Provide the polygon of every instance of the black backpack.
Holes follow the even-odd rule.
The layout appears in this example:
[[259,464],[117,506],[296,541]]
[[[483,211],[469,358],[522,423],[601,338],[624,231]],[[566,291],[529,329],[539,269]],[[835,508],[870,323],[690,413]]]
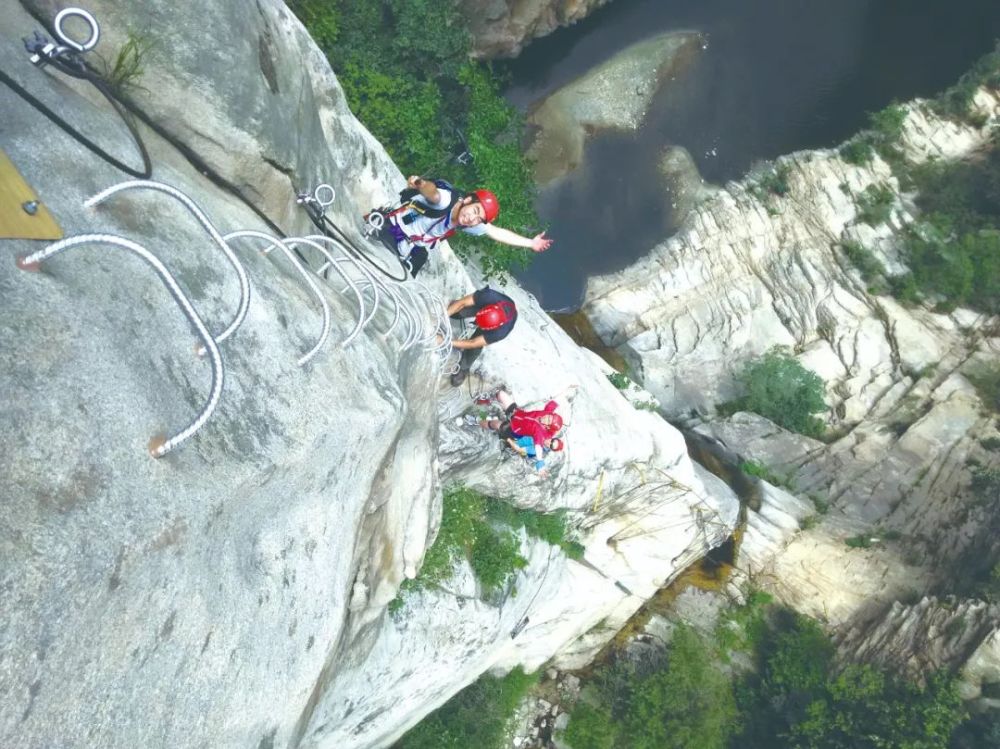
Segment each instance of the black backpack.
[[456,203],[464,197],[466,193],[456,188],[444,179],[433,179],[434,184],[439,188],[450,192],[451,198],[446,208],[432,208],[421,199],[415,199],[422,196],[417,188],[408,187],[399,192],[399,197],[401,204],[398,208],[392,211],[390,215],[398,214],[402,212],[411,210],[415,213],[408,213],[402,217],[402,223],[409,225],[419,217],[438,218],[445,216],[453,209]]

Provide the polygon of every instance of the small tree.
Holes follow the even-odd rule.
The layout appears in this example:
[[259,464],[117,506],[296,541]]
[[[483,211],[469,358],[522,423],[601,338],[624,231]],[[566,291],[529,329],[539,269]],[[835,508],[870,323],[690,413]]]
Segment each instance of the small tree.
[[748,395],[726,406],[728,411],[745,410],[760,414],[782,427],[812,437],[821,437],[824,431],[824,422],[812,415],[827,410],[824,400],[825,384],[819,376],[803,367],[795,358],[777,346],[746,366],[739,378]]

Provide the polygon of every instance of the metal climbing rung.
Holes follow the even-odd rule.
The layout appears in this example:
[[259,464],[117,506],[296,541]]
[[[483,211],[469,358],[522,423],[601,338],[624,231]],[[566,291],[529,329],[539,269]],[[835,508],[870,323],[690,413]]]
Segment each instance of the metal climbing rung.
[[250,230],[244,230],[227,233],[223,238],[227,242],[233,239],[244,238],[253,238],[267,241],[270,245],[262,251],[267,254],[277,247],[281,250],[302,277],[321,305],[322,317],[322,328],[319,338],[313,347],[298,359],[297,364],[302,367],[307,363],[319,352],[329,335],[331,324],[331,316],[329,304],[309,273],[298,260],[288,244],[291,240],[281,240],[271,235],[262,232]]
[[148,445],[152,457],[162,457],[195,434],[210,418],[220,400],[224,381],[224,366],[218,347],[195,309],[173,276],[159,259],[149,250],[125,238],[107,234],[89,234],[68,238],[50,245],[39,251],[18,259],[17,266],[23,270],[37,270],[41,263],[55,255],[73,247],[89,244],[108,244],[128,250],[145,260],[156,272],[197,333],[208,354],[212,369],[212,377],[209,396],[196,418],[186,427],[170,437],[153,437]]
[[227,327],[214,338],[219,344],[235,333],[246,317],[248,311],[250,298],[250,283],[244,267],[226,241],[201,209],[196,205],[192,199],[181,191],[169,185],[151,180],[130,180],[111,186],[83,202],[85,207],[96,207],[109,198],[121,192],[136,189],[154,190],[168,195],[181,202],[209,234],[225,255],[236,272],[240,288],[240,300],[234,317]]

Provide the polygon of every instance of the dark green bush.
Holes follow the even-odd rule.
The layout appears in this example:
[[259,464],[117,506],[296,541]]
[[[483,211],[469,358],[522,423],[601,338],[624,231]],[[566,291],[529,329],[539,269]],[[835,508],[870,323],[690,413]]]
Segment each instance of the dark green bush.
[[390,605],[390,611],[397,612],[402,609],[407,592],[440,585],[452,576],[456,563],[463,559],[469,563],[475,576],[487,595],[497,592],[507,586],[527,562],[520,552],[520,541],[514,532],[522,528],[530,535],[559,547],[572,559],[582,559],[584,547],[569,538],[565,512],[546,513],[517,509],[505,501],[488,498],[471,489],[454,485],[444,492],[441,525],[435,541],[426,552],[423,564],[417,576],[404,581],[396,598]]
[[839,148],[839,153],[842,159],[848,163],[858,166],[863,166],[871,162],[874,157],[875,153],[873,146],[867,139],[859,136],[848,142]]
[[863,280],[868,283],[872,283],[885,276],[885,268],[879,259],[867,248],[855,241],[845,241],[841,243],[841,248],[852,264],[860,273]]
[[571,718],[564,735],[566,742],[570,744],[573,749],[615,749],[618,734],[617,725],[613,722],[610,710],[602,705],[593,706],[586,702],[581,701],[572,709]]
[[775,348],[746,365],[738,379],[748,394],[724,407],[726,411],[745,410],[760,414],[782,427],[812,437],[821,437],[824,432],[824,423],[813,415],[827,410],[824,400],[825,384],[819,376],[803,367],[795,358],[779,348]]
[[873,226],[887,221],[891,214],[891,208],[895,199],[895,194],[891,188],[883,184],[869,185],[857,198],[857,204],[859,209],[858,221],[867,223]]
[[518,667],[501,679],[486,675],[453,697],[443,706],[426,717],[394,745],[394,749],[507,749],[510,739],[510,722],[517,707],[537,680],[537,676],[524,674]]
[[903,132],[903,127],[907,114],[905,108],[894,103],[884,109],[869,116],[869,121],[873,136],[879,144],[892,144],[899,140]]
[[619,390],[625,390],[629,388],[632,383],[631,379],[625,374],[620,372],[614,372],[607,375],[607,379]]
[[714,663],[708,646],[694,630],[686,626],[678,626],[671,641],[666,668],[641,679],[634,688],[631,702],[622,722],[620,736],[626,736],[630,749],[724,749],[732,732],[736,715],[736,707],[731,684]]
[[817,623],[801,616],[782,614],[767,641],[761,644],[759,672],[746,677],[737,692],[741,711],[742,734],[733,745],[755,749],[776,749],[806,747],[813,749],[947,749],[949,738],[965,715],[953,679],[942,676],[933,677],[925,689],[867,665],[851,665],[839,671],[834,662],[832,645]]
[[781,164],[765,173],[759,180],[759,184],[762,189],[772,194],[780,197],[787,195],[790,189],[788,179],[791,170],[789,165],[785,164]]
[[937,97],[931,104],[934,110],[941,115],[967,121],[970,116],[970,110],[975,92],[981,86],[1000,87],[1000,44],[997,49],[979,59],[970,71],[963,75],[956,84]]

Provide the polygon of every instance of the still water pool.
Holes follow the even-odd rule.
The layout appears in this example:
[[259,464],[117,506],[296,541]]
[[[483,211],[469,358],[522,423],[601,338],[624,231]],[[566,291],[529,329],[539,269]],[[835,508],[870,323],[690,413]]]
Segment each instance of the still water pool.
[[645,253],[673,230],[663,206],[671,202],[657,168],[658,156],[668,144],[689,149],[706,181],[718,183],[741,177],[754,162],[801,149],[835,146],[865,125],[866,115],[895,101],[931,95],[950,85],[1000,38],[1000,0],[612,0],[585,21],[535,42],[507,66],[513,77],[507,99],[523,110],[636,41],[670,30],[695,30],[707,35],[708,46],[656,97],[644,125],[638,133],[597,135],[588,142],[584,164],[567,178],[541,191],[536,208],[557,243],[517,277],[549,309],[572,309],[580,304],[587,276],[621,269]]

